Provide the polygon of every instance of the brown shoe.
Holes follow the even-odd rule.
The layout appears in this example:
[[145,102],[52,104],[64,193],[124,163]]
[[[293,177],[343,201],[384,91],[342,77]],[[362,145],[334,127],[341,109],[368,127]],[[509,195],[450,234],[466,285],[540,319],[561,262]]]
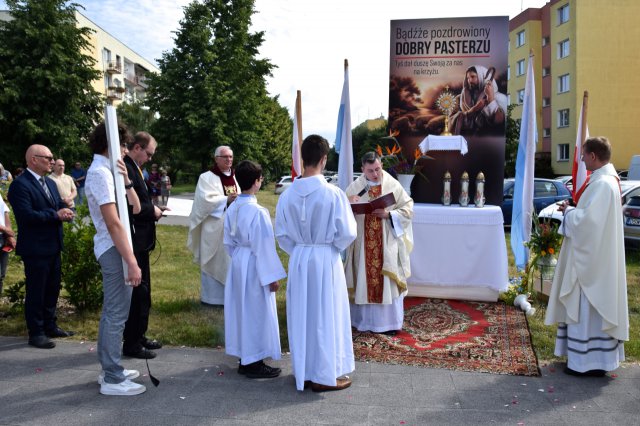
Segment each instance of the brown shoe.
[[315,383],[311,383],[311,387],[314,392],[320,392],[331,391],[342,390],[347,388],[351,386],[352,382],[350,378],[337,378],[336,381],[336,386],[332,386]]

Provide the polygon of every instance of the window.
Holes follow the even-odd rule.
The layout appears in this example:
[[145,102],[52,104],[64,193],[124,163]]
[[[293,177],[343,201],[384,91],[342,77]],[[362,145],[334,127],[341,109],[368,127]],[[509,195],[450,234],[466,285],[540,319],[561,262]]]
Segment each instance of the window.
[[543,98],[542,101],[542,107],[549,107],[551,105],[550,98]]
[[557,25],[561,25],[569,20],[569,4],[565,4],[565,5],[557,9]]
[[548,37],[543,37],[542,40],[542,46],[545,46],[549,44],[550,40],[551,39],[547,36]]
[[569,39],[566,39],[558,43],[557,54],[558,59],[560,59],[564,58],[568,56],[570,52],[570,44]]
[[508,64],[507,71],[507,80],[510,80],[510,67]]
[[569,144],[558,144],[557,147],[557,161],[561,162],[568,161],[569,161]]
[[507,93],[507,105],[511,105],[511,98],[510,93]]
[[558,111],[557,120],[558,118],[558,123],[557,127],[559,128],[568,127],[569,125],[569,109],[563,109]]
[[516,47],[519,47],[525,44],[525,31],[523,30],[519,32],[518,32],[516,36]]
[[550,128],[544,128],[543,131],[543,137],[549,137],[551,136],[551,132]]
[[558,93],[564,93],[569,91],[570,89],[570,76],[569,74],[565,74],[559,77],[558,78]]
[[546,67],[542,69],[542,76],[545,77],[549,75],[550,75],[550,67]]
[[523,89],[517,91],[517,96],[518,104],[523,104],[524,100],[525,90]]
[[516,75],[519,76],[525,74],[525,61],[524,59],[517,61],[517,66]]
[[553,197],[558,196],[557,189],[553,183],[548,181],[544,181],[534,180],[534,198],[545,197]]

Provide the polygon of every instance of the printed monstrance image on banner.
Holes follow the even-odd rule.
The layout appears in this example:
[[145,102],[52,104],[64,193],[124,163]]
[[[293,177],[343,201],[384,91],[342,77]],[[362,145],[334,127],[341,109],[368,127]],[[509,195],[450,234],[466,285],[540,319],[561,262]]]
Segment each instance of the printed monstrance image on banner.
[[416,202],[441,203],[444,176],[447,171],[451,174],[451,199],[458,200],[461,187],[460,180],[465,170],[469,176],[469,196],[473,201],[476,186],[475,178],[482,171],[486,180],[484,189],[487,204],[500,205],[502,201],[507,107],[508,17],[489,17],[404,20],[391,20],[389,112],[389,130],[394,133],[406,157],[411,159],[416,149],[427,136],[458,135],[467,149],[441,149],[441,143],[431,144],[440,147],[426,152],[431,159],[419,159],[420,173],[416,174],[411,184],[411,195]]

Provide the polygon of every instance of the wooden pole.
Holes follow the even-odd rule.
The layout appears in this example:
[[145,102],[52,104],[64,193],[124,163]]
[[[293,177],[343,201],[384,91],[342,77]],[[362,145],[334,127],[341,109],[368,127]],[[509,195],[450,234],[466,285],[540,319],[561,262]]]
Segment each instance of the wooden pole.
[[296,114],[296,122],[297,128],[299,145],[300,144],[302,143],[302,137],[303,131],[302,133],[301,104],[301,91],[297,90],[296,104],[295,105],[296,111],[295,116]]
[[588,91],[584,91],[582,107],[581,127],[580,132],[581,130],[581,146],[583,145],[586,139],[587,125],[587,121],[588,99]]

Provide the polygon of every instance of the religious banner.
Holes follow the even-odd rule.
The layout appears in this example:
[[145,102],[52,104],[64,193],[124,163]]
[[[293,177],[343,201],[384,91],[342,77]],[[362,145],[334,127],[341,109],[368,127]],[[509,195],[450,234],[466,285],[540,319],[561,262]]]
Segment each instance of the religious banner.
[[461,188],[460,179],[465,171],[470,178],[469,197],[474,200],[477,175],[482,171],[486,179],[484,189],[487,204],[501,205],[505,154],[505,132],[507,109],[508,17],[490,17],[401,20],[391,20],[389,112],[389,131],[395,133],[404,155],[412,161],[417,148],[428,136],[430,140],[421,147],[439,146],[433,139],[439,136],[458,137],[467,151],[430,149],[427,153],[432,159],[422,158],[417,160],[421,173],[416,174],[411,185],[411,194],[416,202],[441,203],[444,173],[449,172],[451,176],[451,199],[458,200]]

